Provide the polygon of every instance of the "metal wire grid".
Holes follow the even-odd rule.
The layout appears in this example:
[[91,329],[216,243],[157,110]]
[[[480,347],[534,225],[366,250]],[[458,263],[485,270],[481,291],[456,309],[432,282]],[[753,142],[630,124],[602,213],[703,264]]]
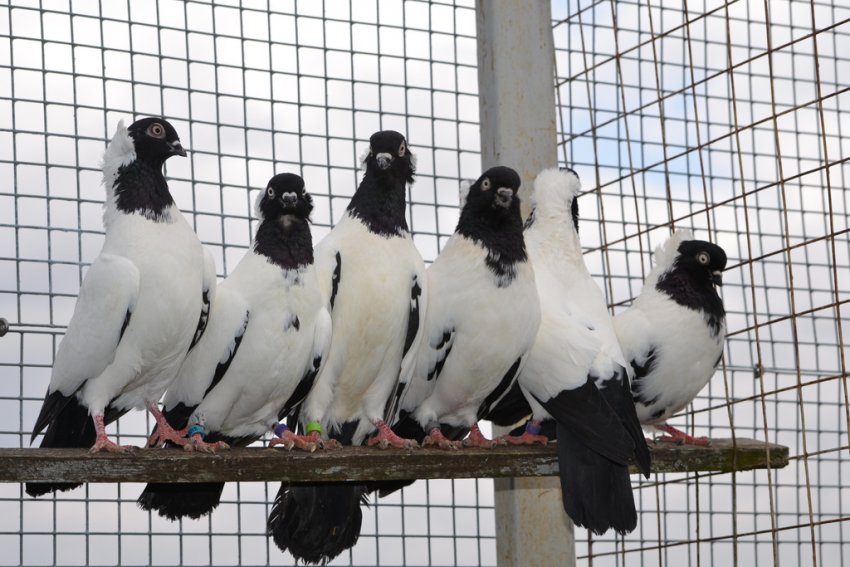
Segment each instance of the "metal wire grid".
[[791,447],[792,463],[787,469],[720,475],[660,475],[639,487],[640,526],[628,538],[587,538],[580,531],[579,562],[596,565],[722,565],[843,565],[850,550],[849,493],[842,480],[848,469],[847,329],[850,270],[846,176],[848,172],[847,75],[850,8],[829,2],[607,1],[553,2],[562,159],[577,169],[590,193],[584,197],[582,235],[594,273],[604,275],[609,297],[618,310],[637,294],[651,265],[650,252],[668,236],[670,227],[693,227],[698,238],[711,239],[725,248],[731,260],[722,291],[728,314],[729,335],[722,367],[685,416],[674,420],[704,434],[765,439]]
[[[261,188],[275,171],[300,172],[315,200],[314,238],[317,242],[341,215],[357,183],[359,160],[373,131],[392,128],[405,132],[418,159],[417,182],[410,192],[409,219],[422,255],[431,261],[456,224],[458,178],[479,175],[475,18],[472,2],[255,1],[229,2],[67,2],[43,0],[0,5],[0,175],[8,181],[0,189],[0,311],[14,326],[0,342],[0,445],[24,448],[51,373],[52,355],[69,319],[84,271],[100,249],[102,238],[99,158],[119,119],[130,121],[141,115],[165,115],[191,150],[190,160],[172,160],[166,169],[175,198],[216,258],[219,275],[225,276],[247,249],[251,239],[253,196],[245,187]],[[228,485],[221,507],[210,519],[173,524],[139,511],[134,504],[141,485],[93,485],[43,501],[33,501],[16,485],[0,485],[0,565],[68,564],[245,565],[292,563],[264,535],[268,504],[278,486],[244,483]],[[454,565],[495,563],[492,481],[423,482],[365,511],[361,542],[335,565]],[[150,425],[141,411],[123,417],[117,427],[121,442],[141,444]]]

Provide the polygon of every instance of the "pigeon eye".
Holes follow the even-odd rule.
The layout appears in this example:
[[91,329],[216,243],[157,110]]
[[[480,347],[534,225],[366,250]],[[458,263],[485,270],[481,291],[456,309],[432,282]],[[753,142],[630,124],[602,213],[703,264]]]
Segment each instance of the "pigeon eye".
[[403,157],[405,154],[406,148],[404,142],[402,142],[398,151],[398,153],[399,157]]
[[148,127],[147,132],[151,137],[157,138],[161,139],[165,137],[165,130],[163,126],[159,123],[155,123]]
[[488,191],[491,187],[491,183],[489,179],[490,178],[485,178],[482,182],[481,187],[482,191]]
[[696,258],[699,263],[703,265],[708,265],[710,262],[710,256],[708,252],[702,251],[702,252],[697,253]]
[[270,185],[267,189],[267,194],[270,198],[274,198],[275,192],[274,194],[274,190]]

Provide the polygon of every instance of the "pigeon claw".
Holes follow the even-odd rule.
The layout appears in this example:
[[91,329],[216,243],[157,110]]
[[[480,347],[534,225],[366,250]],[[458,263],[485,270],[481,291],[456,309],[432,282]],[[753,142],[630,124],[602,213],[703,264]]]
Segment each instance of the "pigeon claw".
[[378,420],[375,425],[378,429],[378,433],[367,441],[368,446],[377,446],[383,449],[390,447],[402,449],[412,449],[418,447],[416,440],[410,439],[405,439],[400,437],[392,431],[390,427],[382,420]]
[[439,428],[435,427],[431,431],[424,439],[422,445],[425,446],[436,446],[444,450],[456,450],[460,448],[460,443],[450,440],[444,436]]
[[663,435],[656,440],[659,442],[670,443],[674,443],[678,445],[710,446],[711,440],[707,437],[694,437],[667,424],[662,424],[654,426],[659,430],[667,434],[668,435]]
[[494,440],[498,442],[503,442],[500,444],[511,445],[531,445],[539,443],[544,445],[548,444],[549,440],[547,436],[532,434],[525,430],[522,435],[516,436],[508,435],[500,436]]
[[317,449],[318,445],[312,435],[302,436],[297,435],[288,430],[283,432],[282,437],[276,437],[271,440],[269,446],[272,447],[279,445],[283,445],[286,450],[290,451],[294,448],[311,453]]
[[462,442],[464,447],[477,447],[490,449],[500,444],[508,444],[503,440],[490,440],[485,437],[480,430],[477,423],[472,425],[469,435]]
[[230,448],[228,444],[222,441],[213,442],[211,443],[204,441],[200,434],[195,433],[182,448],[187,451],[194,451],[212,454],[214,454],[221,450],[226,450]]
[[89,453],[107,452],[112,453],[124,453],[136,449],[136,446],[126,445],[120,445],[112,441],[104,436],[105,437],[98,437],[95,442],[89,450]]

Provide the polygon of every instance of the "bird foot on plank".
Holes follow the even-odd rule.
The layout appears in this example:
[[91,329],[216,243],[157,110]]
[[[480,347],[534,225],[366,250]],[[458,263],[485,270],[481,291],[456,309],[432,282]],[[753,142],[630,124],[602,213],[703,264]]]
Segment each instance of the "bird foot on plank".
[[526,431],[521,435],[517,436],[507,435],[501,436],[496,438],[495,441],[501,441],[505,444],[514,445],[530,445],[538,443],[543,444],[548,444],[549,438],[543,435],[538,435],[532,434]]
[[439,427],[437,427],[432,429],[428,435],[423,440],[422,446],[436,446],[444,450],[456,450],[460,448],[461,444],[460,442],[452,441],[445,437],[442,433]]
[[299,436],[286,429],[280,437],[274,437],[269,444],[270,447],[281,445],[288,450],[295,448],[312,453],[317,449],[318,444],[312,434],[304,436]]
[[400,437],[392,431],[384,421],[380,420],[375,424],[378,429],[378,434],[370,438],[367,443],[370,446],[377,446],[383,449],[390,447],[405,449],[411,449],[419,447],[415,439],[405,439]]
[[183,445],[184,450],[189,451],[196,451],[214,454],[220,450],[226,450],[230,448],[228,444],[222,441],[219,441],[211,443],[205,442],[200,434],[195,434],[188,439],[187,443]]
[[89,453],[107,452],[114,453],[123,453],[135,450],[137,447],[130,445],[120,445],[110,440],[105,436],[98,436],[93,446],[89,449]]
[[161,447],[168,441],[179,446],[185,446],[189,441],[186,436],[188,428],[176,430],[167,425],[167,430],[164,430],[158,423],[148,440],[146,445],[148,448]]
[[669,443],[674,443],[680,445],[710,446],[711,440],[707,437],[694,437],[667,424],[657,425],[656,428],[666,433],[668,435],[663,435],[655,440],[658,442]]
[[471,447],[486,448],[490,449],[498,445],[504,445],[508,444],[504,440],[499,438],[491,440],[485,437],[476,423],[471,428],[469,435],[464,439],[462,443],[464,447]]
[[340,449],[344,446],[340,442],[334,439],[323,439],[318,431],[312,431],[305,437],[309,437],[311,441],[315,443],[318,448],[325,450],[331,449],[332,450],[336,449]]

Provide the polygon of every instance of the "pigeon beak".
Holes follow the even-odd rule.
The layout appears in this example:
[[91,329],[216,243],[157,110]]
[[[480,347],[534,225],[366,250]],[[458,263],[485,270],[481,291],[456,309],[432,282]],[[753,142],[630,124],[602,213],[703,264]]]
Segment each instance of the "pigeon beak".
[[502,207],[507,208],[509,207],[513,199],[514,194],[512,189],[504,187],[500,187],[495,194],[495,204]]
[[381,170],[385,170],[389,168],[392,163],[393,159],[392,155],[389,153],[378,153],[376,156],[377,167]]
[[179,140],[175,140],[174,142],[169,142],[168,144],[170,151],[172,155],[178,155],[182,157],[186,157],[187,153]]
[[284,206],[285,207],[290,207],[294,206],[297,202],[297,197],[296,193],[292,192],[288,192],[281,195],[280,199]]
[[714,284],[722,287],[722,272],[718,270],[711,272],[711,279]]

